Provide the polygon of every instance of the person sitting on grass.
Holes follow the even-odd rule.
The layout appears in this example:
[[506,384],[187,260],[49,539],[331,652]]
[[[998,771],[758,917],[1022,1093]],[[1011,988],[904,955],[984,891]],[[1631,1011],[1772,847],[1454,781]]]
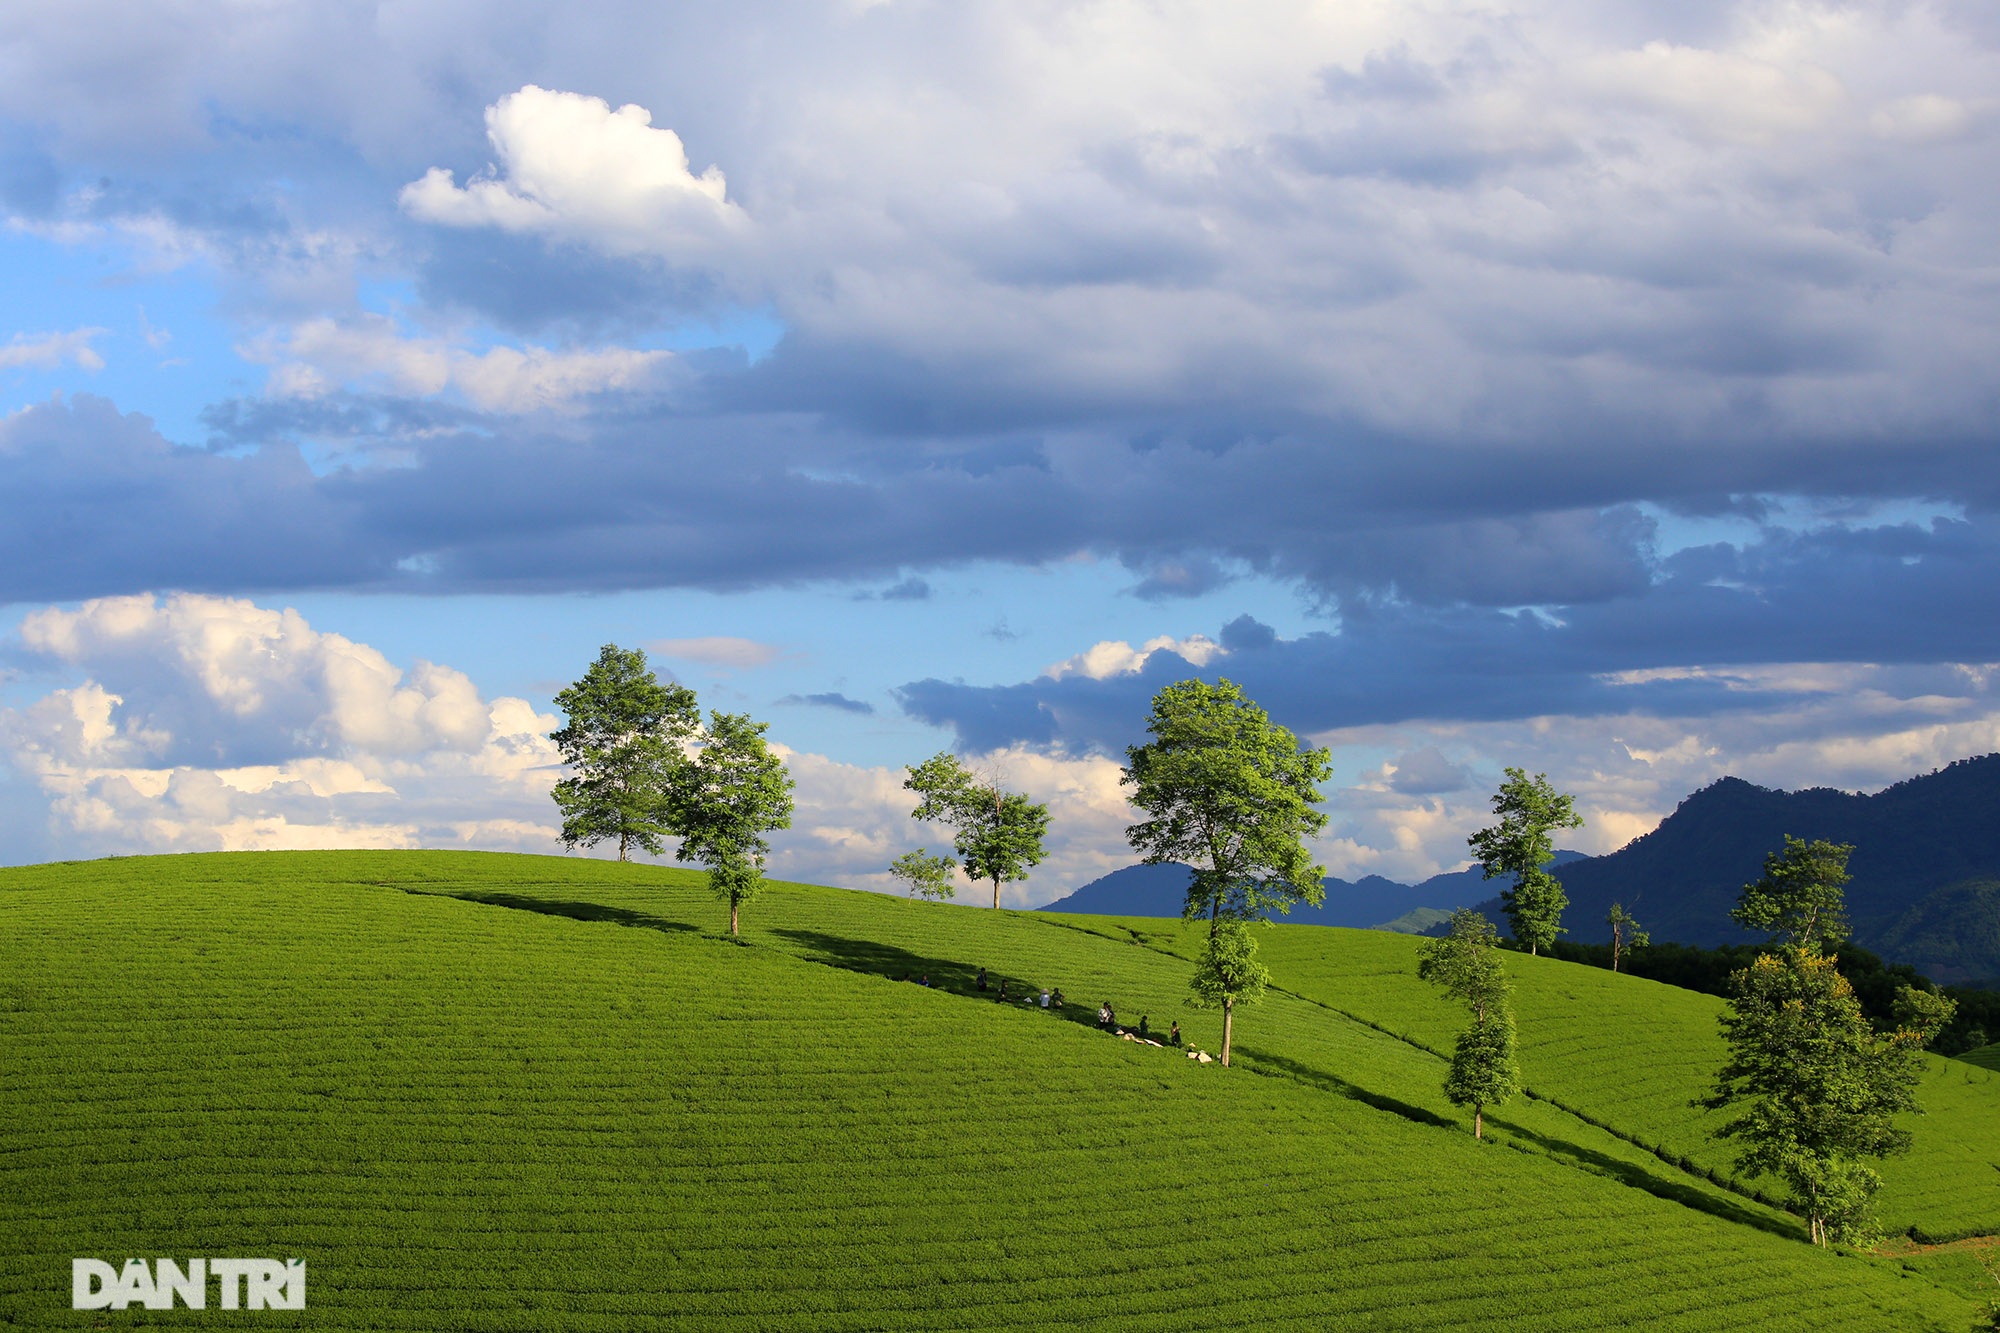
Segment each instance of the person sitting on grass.
[[1171,1046],[1178,1047],[1181,1045],[1181,1034],[1177,1019],[1171,1024],[1168,1041]]
[[1007,989],[1004,977],[999,983],[997,997],[998,1001],[1004,1004],[1007,1000]]
[[987,970],[982,966],[977,974],[976,985],[978,990],[983,992],[988,989]]
[[1108,1029],[1111,1022],[1112,1013],[1108,1000],[1100,1005],[1098,1016],[1098,1027]]
[[1149,1016],[1142,1015],[1138,1028],[1138,1035],[1142,1040],[1149,1039],[1150,1035],[1149,1020]]
[[1059,1012],[1064,1008],[1064,997],[1062,992],[1058,986],[1051,992],[1050,1001],[1052,1008]]
[[1045,988],[1041,991],[1040,998],[1040,1006],[1045,1010],[1050,1007],[1051,997],[1049,990]]

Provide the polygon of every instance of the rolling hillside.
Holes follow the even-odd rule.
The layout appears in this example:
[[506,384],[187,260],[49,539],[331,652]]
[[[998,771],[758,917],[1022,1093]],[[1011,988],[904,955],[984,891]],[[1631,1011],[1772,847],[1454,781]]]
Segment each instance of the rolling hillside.
[[[689,873],[551,857],[358,852],[144,858],[0,871],[0,1323],[39,1328],[102,1326],[107,1316],[66,1309],[71,1256],[243,1254],[306,1258],[311,1292],[305,1312],[205,1312],[201,1327],[552,1330],[1019,1327],[1186,1328],[1193,1308],[1204,1327],[1963,1329],[1973,1301],[1919,1264],[1815,1252],[1786,1217],[1545,1100],[1509,1105],[1482,1146],[1438,1092],[1440,1060],[1362,1011],[1411,1003],[1387,953],[1365,987],[1331,963],[1355,939],[1405,939],[1280,926],[1269,937],[1283,992],[1244,1013],[1233,1071],[1099,1033],[1090,1019],[1099,999],[1212,1044],[1217,1020],[1187,1009],[1179,927],[924,904],[807,886],[776,886],[747,906],[741,944],[719,934],[724,914]],[[1063,986],[1068,1013],[997,1003],[971,986],[980,966],[1013,987]],[[137,1326],[188,1321],[134,1310],[110,1317]],[[1915,1202],[1969,1218],[1979,1203]]]

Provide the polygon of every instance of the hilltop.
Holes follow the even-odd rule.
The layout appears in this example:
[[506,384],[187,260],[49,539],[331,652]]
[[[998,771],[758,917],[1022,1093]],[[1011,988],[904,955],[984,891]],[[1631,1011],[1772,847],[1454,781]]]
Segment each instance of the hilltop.
[[[141,858],[0,871],[0,1236],[0,1320],[38,1327],[90,1327],[103,1317],[65,1310],[67,1255],[271,1254],[306,1257],[313,1281],[306,1315],[206,1313],[203,1327],[582,1330],[945,1327],[1383,1327],[1963,1329],[1976,1275],[1962,1250],[1891,1260],[1823,1253],[1709,1156],[1675,1161],[1676,1128],[1657,1123],[1713,1013],[1658,1001],[1666,988],[1543,959],[1519,959],[1526,1081],[1537,1092],[1493,1114],[1481,1145],[1439,1091],[1449,1006],[1415,981],[1413,938],[1284,925],[1266,935],[1279,990],[1239,1019],[1236,1069],[1101,1034],[1091,1020],[1099,999],[1212,1047],[1218,1021],[1185,1005],[1191,933],[1176,924],[969,908],[778,884],[747,906],[741,943],[692,872],[499,854],[350,852]],[[1935,1240],[2000,1229],[1990,1177],[2000,1076],[1964,1064],[1963,1088],[1934,1090],[1910,1173],[1890,1163],[1891,1223]],[[1016,994],[1061,985],[1070,1011],[997,1003],[972,980],[981,967]],[[1580,1032],[1593,1044],[1587,1065],[1564,1053]]]

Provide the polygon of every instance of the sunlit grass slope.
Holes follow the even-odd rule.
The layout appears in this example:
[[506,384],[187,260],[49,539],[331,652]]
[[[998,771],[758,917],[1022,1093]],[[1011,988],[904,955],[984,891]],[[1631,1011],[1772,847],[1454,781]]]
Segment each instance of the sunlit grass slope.
[[1989,1070],[2000,1071],[2000,1043],[1994,1043],[1961,1054],[1957,1059]]
[[[1509,953],[1505,961],[1515,982],[1522,1074],[1530,1090],[1674,1158],[1729,1176],[1735,1146],[1709,1134],[1724,1117],[1689,1106],[1691,1098],[1707,1091],[1726,1053],[1716,1020],[1725,1007],[1721,999],[1578,964]],[[1912,1153],[1880,1164],[1885,1183],[1876,1203],[1881,1221],[1890,1229],[1937,1241],[2000,1232],[2000,1074],[1929,1056],[1918,1098],[1925,1114],[1904,1119],[1914,1138]],[[1449,1051],[1460,1018],[1448,1003],[1414,978],[1418,940],[1386,933],[1286,925],[1263,934],[1263,957],[1285,987],[1402,1034],[1434,1050]]]
[[[326,853],[137,859],[0,871],[0,1321],[23,1327],[506,1329],[1403,1327],[1961,1329],[1971,1303],[1887,1262],[1827,1255],[1773,1232],[1769,1212],[1691,1183],[1577,1120],[1534,1107],[1482,1147],[1435,1101],[1436,1057],[1305,1001],[1281,996],[1245,1017],[1246,1068],[1227,1071],[1098,1034],[1084,1011],[1065,1018],[977,997],[971,973],[1063,986],[1081,1011],[1107,997],[1166,1026],[1187,965],[1156,950],[1053,920],[793,886],[750,903],[743,946],[718,935],[724,914],[685,873],[572,860],[432,853]],[[303,1256],[310,1276],[306,1312],[69,1312],[71,1256]],[[904,971],[930,972],[934,990],[888,979]]]

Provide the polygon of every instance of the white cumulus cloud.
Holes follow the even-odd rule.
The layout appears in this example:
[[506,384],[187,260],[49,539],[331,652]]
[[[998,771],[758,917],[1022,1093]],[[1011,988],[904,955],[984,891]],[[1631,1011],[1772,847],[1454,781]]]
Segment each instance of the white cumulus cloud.
[[279,398],[317,398],[344,386],[429,397],[453,389],[474,407],[491,412],[513,414],[567,407],[592,394],[654,386],[673,359],[672,352],[615,347],[562,351],[536,346],[521,348],[502,346],[475,353],[439,337],[406,337],[390,319],[374,314],[341,320],[325,317],[304,321],[279,338],[267,338],[242,349],[254,359],[273,364],[266,391]]
[[99,327],[88,327],[69,331],[32,335],[16,333],[6,344],[0,346],[0,370],[22,368],[47,370],[59,368],[65,361],[90,372],[104,369],[105,361],[92,345],[94,340],[105,335],[109,331]]
[[460,187],[449,170],[435,167],[400,191],[401,206],[411,217],[447,227],[490,227],[583,241],[615,254],[676,256],[705,248],[746,220],[740,209],[727,200],[724,176],[715,165],[693,175],[683,143],[673,129],[652,127],[650,111],[631,103],[613,110],[603,99],[528,85],[486,108],[487,137],[498,159],[494,174],[474,176]]
[[1101,641],[1085,651],[1046,668],[1043,675],[1051,680],[1078,675],[1102,681],[1113,676],[1140,672],[1154,652],[1170,651],[1199,668],[1228,651],[1201,633],[1178,639],[1168,635],[1155,636],[1136,648],[1124,640]]
[[84,674],[82,681],[0,714],[0,753],[47,796],[53,844],[86,853],[344,846],[485,845],[552,851],[556,832],[549,795],[559,757],[546,736],[556,722],[517,698],[485,699],[464,673],[425,661],[401,669],[372,647],[312,628],[296,611],[268,609],[237,599],[179,594],[112,598],[31,613],[20,625],[20,640],[30,655]]

